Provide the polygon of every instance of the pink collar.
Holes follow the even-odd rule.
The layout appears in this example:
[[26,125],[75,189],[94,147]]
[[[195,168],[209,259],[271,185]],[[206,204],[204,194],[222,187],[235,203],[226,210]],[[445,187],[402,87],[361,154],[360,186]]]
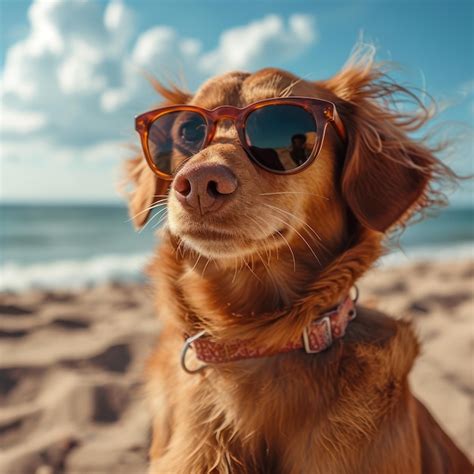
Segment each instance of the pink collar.
[[[278,348],[270,347],[257,347],[253,345],[251,340],[237,340],[227,343],[222,343],[212,339],[202,331],[190,337],[185,336],[186,338],[181,355],[181,366],[188,373],[200,372],[208,364],[218,364],[252,358],[265,357],[287,352],[304,349],[306,353],[318,353],[330,347],[334,339],[342,338],[348,325],[356,316],[355,302],[348,295],[336,308],[324,313],[310,323],[298,340],[289,342],[283,347]],[[191,346],[194,350],[197,359],[207,364],[195,369],[189,369],[186,365],[186,353]]]

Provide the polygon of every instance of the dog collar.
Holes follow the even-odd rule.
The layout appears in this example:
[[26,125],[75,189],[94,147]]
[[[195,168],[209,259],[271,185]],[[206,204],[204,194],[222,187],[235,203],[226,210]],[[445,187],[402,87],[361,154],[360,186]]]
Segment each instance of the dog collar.
[[[225,343],[217,341],[206,335],[206,331],[201,331],[192,336],[185,335],[185,342],[181,354],[181,366],[187,373],[195,373],[200,371],[210,364],[226,363],[245,359],[265,357],[297,350],[303,350],[307,353],[312,354],[318,353],[330,347],[333,341],[343,337],[348,325],[356,316],[355,302],[358,294],[353,301],[349,295],[335,308],[317,317],[306,327],[298,340],[290,341],[283,347],[259,347],[253,344],[251,340],[237,340]],[[186,355],[189,348],[193,349],[197,359],[205,363],[196,369],[189,369],[186,364]]]

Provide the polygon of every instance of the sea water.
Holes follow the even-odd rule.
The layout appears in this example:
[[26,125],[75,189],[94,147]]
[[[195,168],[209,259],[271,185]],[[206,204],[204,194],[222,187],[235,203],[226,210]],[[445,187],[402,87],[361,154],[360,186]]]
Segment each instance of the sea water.
[[[134,230],[124,205],[76,205],[0,204],[0,289],[19,290],[34,287],[46,288],[65,287],[78,287],[111,281],[138,281],[144,279],[143,268],[150,256],[156,243],[155,231],[161,215],[156,215],[142,233]],[[435,218],[427,219],[407,229],[400,239],[390,244],[394,251],[383,260],[387,264],[408,263],[417,259],[458,258],[474,258],[474,207],[459,207],[453,206],[444,210]]]

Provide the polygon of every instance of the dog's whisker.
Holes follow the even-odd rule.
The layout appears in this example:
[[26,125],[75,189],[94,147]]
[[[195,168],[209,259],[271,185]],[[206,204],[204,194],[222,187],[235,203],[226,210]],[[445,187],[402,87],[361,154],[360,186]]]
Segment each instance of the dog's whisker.
[[[277,238],[275,234],[276,233],[275,229],[271,228],[272,232],[271,236],[274,243],[275,244],[273,248],[268,244],[265,243],[265,246],[269,248],[269,252],[271,255],[271,253],[274,248],[276,255],[276,260],[279,260],[279,246]],[[268,263],[270,264],[270,259]]]
[[263,266],[266,270],[269,275],[270,276],[271,276],[267,265],[266,265],[262,256],[258,250],[256,248],[256,253],[259,258],[259,259]]
[[130,222],[131,221],[138,216],[144,213],[159,207],[165,203],[166,201],[166,199],[161,199],[163,200],[155,201],[153,204],[147,208],[142,210],[136,214],[130,217],[126,222]]
[[157,223],[152,227],[154,228],[158,228],[165,220],[166,222],[167,216],[168,218],[168,214],[166,211],[160,218]]
[[211,257],[207,257],[207,260],[205,264],[201,273],[201,276],[204,277],[205,272],[209,264],[212,259]]
[[262,264],[266,271],[270,280],[271,281],[275,291],[275,295],[279,293],[279,286],[276,280],[274,275],[271,270],[270,265],[270,260],[266,263],[265,263],[263,258],[257,250],[257,253],[262,263]]
[[[293,270],[296,271],[296,261],[295,256],[290,244],[286,238],[284,236],[277,228],[273,228],[272,231],[273,231],[272,236],[276,243],[276,238],[275,233],[279,235],[285,243],[287,246],[289,250],[292,257],[293,265]],[[267,222],[260,216],[257,215],[253,217],[260,219],[263,223]],[[279,258],[278,249],[278,245],[276,248],[277,256],[277,261]]]
[[[146,224],[141,230],[141,231],[145,229],[151,222],[152,221],[158,217],[160,218],[164,215],[167,215],[167,208],[165,207],[156,212],[149,220]],[[152,227],[156,227],[155,225]]]
[[201,254],[199,253],[197,258],[192,268],[191,267],[191,272],[195,272],[194,271],[196,268],[201,258]]
[[[263,239],[262,242],[264,251],[265,251],[267,258],[267,266],[263,261],[263,257],[260,257],[262,261],[262,263],[266,268],[270,266],[271,263],[272,251],[271,247],[267,244],[266,239]],[[262,231],[262,234],[265,234],[265,230],[263,226],[264,225],[259,224],[252,216],[248,215],[247,216],[257,227],[259,229]],[[271,236],[272,236],[274,241],[276,241],[276,239],[273,232],[272,232]],[[269,270],[268,271],[269,275],[272,279],[274,277],[273,276]]]
[[293,213],[284,210],[278,207],[274,206],[264,203],[264,205],[270,208],[280,212],[284,214],[288,215],[301,223],[313,233],[319,242],[322,242],[322,240],[318,233],[305,221],[297,216]]
[[[273,277],[273,275],[270,270],[269,265],[270,261],[267,265],[257,248],[255,251],[257,254],[270,279],[273,283],[275,287],[276,290],[278,288],[277,287]],[[256,221],[251,218],[257,227],[263,231],[263,227],[259,225],[257,221]],[[264,247],[266,251],[267,249],[264,243]],[[252,263],[253,261],[253,255],[252,257]],[[249,217],[251,216],[246,216]],[[268,252],[267,255],[268,257]]]
[[160,210],[148,220],[144,226],[139,230],[139,233],[142,233],[151,223],[157,217],[167,213],[167,209],[166,207]]
[[243,258],[243,262],[245,265],[249,270],[255,277],[261,284],[262,282],[261,280],[255,272],[247,262],[245,259],[246,258]]
[[[266,242],[264,242],[264,246],[266,250],[267,256],[267,264],[270,265],[271,263],[272,253],[272,249],[270,245]],[[275,240],[275,236],[276,235],[272,234],[272,238],[274,242],[276,242]],[[276,247],[275,247],[276,249],[278,248]]]
[[126,221],[129,222],[131,221],[140,215],[146,213],[144,212],[149,212],[160,207],[164,205],[164,201],[160,202],[156,202],[151,206],[144,209],[133,216],[132,216]]
[[237,257],[235,258],[236,262],[233,277],[231,283],[234,284],[237,276],[237,272],[241,263],[240,259],[238,259]]
[[182,252],[182,248],[180,247],[184,247],[184,242],[180,237],[178,245],[176,249],[176,253],[180,255],[181,258],[184,258],[184,254]]
[[154,226],[153,228],[157,228],[159,227],[167,220],[168,216],[166,213],[165,213]]
[[288,222],[276,216],[272,216],[281,222],[286,225],[296,233],[308,247],[312,254],[318,262],[319,265],[321,265],[321,262],[314,250],[308,242],[299,231]]
[[182,248],[182,251],[183,259],[190,255],[191,255],[191,249],[183,240],[184,244]]
[[289,242],[279,230],[275,230],[275,231],[283,240],[286,244],[289,250],[292,257],[293,265],[293,271],[296,272],[296,261],[294,253]]

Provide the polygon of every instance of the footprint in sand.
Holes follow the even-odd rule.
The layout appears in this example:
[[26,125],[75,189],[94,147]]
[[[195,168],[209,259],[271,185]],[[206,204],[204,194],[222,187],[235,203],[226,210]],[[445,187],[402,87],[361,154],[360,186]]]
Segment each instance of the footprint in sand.
[[471,299],[472,295],[468,292],[458,292],[460,293],[444,294],[429,294],[412,302],[407,308],[407,311],[424,314],[428,314],[433,306],[436,305],[440,306],[443,310],[453,310],[458,306]]
[[23,306],[10,304],[0,304],[0,316],[25,316],[30,315],[34,313],[34,310],[31,309]]
[[30,333],[28,330],[20,329],[0,329],[0,338],[17,338],[22,337]]
[[36,412],[21,414],[0,421],[0,436],[1,444],[4,448],[18,444],[22,439],[26,439],[28,435],[34,428],[37,424],[40,417],[40,413]]
[[42,382],[46,373],[46,369],[38,367],[9,367],[0,369],[0,405],[5,406],[10,406],[19,404],[30,403],[36,398],[41,388]]
[[110,372],[121,373],[125,373],[127,370],[132,359],[131,351],[128,344],[117,344],[109,347],[105,350],[97,355],[84,359],[77,360],[73,359],[67,359],[60,362],[67,367],[74,368],[84,369],[91,366]]
[[382,287],[378,287],[372,288],[372,293],[377,296],[390,296],[394,293],[402,293],[408,291],[408,287],[405,281],[399,280],[392,284]]
[[51,321],[51,323],[54,326],[68,330],[77,330],[86,329],[90,327],[90,323],[87,321],[82,319],[62,318],[57,318]]
[[103,423],[113,423],[119,420],[120,416],[128,404],[129,398],[128,394],[124,387],[114,384],[109,384],[107,385],[97,386],[94,390],[94,410],[92,418],[94,422]]

